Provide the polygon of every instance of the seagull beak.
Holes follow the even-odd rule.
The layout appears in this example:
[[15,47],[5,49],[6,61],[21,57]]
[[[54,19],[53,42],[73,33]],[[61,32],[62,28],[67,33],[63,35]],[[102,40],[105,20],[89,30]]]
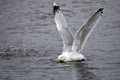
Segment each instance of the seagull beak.
[[58,63],[60,63],[62,61],[58,58],[57,57],[55,61]]

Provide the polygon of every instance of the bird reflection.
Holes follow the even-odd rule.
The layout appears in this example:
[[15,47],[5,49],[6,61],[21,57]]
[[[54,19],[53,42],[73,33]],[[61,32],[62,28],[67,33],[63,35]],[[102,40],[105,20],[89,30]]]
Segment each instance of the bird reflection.
[[75,80],[99,80],[96,75],[92,72],[90,72],[90,70],[86,63],[80,62],[76,62],[72,64],[72,71],[74,74]]

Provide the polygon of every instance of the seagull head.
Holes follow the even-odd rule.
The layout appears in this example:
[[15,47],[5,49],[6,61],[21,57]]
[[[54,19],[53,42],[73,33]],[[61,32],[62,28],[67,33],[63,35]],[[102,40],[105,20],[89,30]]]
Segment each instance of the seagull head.
[[59,55],[56,59],[55,61],[58,63],[60,63],[64,62],[66,58],[65,57],[64,55]]

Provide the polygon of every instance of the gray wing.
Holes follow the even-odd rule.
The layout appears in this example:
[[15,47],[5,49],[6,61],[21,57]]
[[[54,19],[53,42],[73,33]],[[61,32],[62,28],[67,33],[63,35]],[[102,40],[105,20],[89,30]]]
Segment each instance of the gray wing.
[[88,21],[83,24],[77,32],[75,38],[73,42],[72,49],[72,51],[79,51],[80,52],[83,48],[89,36],[93,30],[95,26],[96,26],[100,19],[103,13],[103,8],[101,8],[95,13],[94,13],[92,17],[90,17]]
[[67,24],[65,19],[60,9],[57,9],[55,12],[55,20],[56,26],[58,30],[61,37],[62,37],[63,43],[63,49],[65,49],[70,46],[72,46],[73,42],[73,37],[70,31],[67,27]]

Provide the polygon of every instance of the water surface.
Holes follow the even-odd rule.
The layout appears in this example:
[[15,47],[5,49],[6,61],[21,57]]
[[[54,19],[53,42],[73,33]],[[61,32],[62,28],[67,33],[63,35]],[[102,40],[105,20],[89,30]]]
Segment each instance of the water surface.
[[81,62],[73,62],[57,64],[54,60],[62,51],[62,41],[59,35],[55,26],[54,17],[52,13],[52,0],[0,0],[0,80],[119,80],[120,78],[120,4],[119,6],[120,2],[119,0],[91,0],[93,1],[87,0],[61,0],[57,1],[61,7],[62,10],[68,23],[69,27],[73,33],[74,35],[76,31],[84,21],[88,19],[98,8],[103,7],[105,8],[103,17],[102,18],[97,26],[89,38],[82,52],[87,58],[87,61]]

